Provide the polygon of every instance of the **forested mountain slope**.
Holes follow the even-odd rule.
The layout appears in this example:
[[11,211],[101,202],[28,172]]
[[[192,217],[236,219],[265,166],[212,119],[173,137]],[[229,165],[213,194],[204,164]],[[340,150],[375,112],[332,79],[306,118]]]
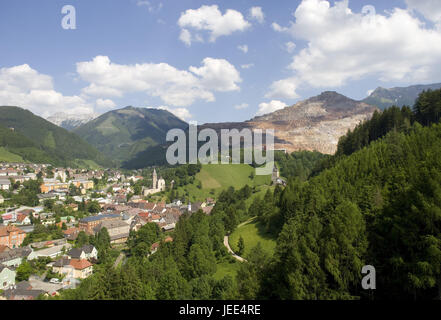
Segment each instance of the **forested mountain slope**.
[[[110,161],[97,150],[78,136],[64,129],[57,126],[27,110],[18,107],[6,106],[0,106],[0,125],[19,135],[8,144],[8,148],[21,148],[20,155],[25,158],[37,162],[47,162],[51,164],[62,166],[74,166],[80,161],[92,161],[99,165],[106,166],[112,166],[112,162]],[[34,149],[23,150],[23,145]],[[24,135],[27,139],[22,139]]]

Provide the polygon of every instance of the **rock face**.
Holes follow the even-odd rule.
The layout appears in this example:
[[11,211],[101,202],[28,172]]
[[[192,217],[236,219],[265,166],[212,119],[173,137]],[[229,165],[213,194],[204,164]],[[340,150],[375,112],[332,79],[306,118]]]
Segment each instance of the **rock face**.
[[327,91],[319,95],[300,102],[296,104],[266,115],[256,117],[248,121],[240,123],[229,123],[205,124],[199,128],[212,128],[218,131],[221,129],[231,129],[236,128],[240,130],[243,128],[260,129],[275,129],[275,149],[285,149],[289,152],[303,150],[314,151],[314,150],[327,154],[331,154],[335,153],[339,138],[359,123],[370,118],[377,108],[360,101],[353,100],[336,92]]
[[100,115],[95,113],[87,114],[74,114],[76,115],[68,114],[63,112],[59,112],[47,118],[47,120],[56,125],[68,130],[72,130],[98,117]]

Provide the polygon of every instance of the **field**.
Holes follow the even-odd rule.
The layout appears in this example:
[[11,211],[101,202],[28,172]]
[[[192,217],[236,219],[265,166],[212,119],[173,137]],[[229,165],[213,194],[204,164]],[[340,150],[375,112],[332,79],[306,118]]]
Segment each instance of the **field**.
[[214,279],[219,280],[223,279],[226,275],[229,275],[234,279],[238,270],[240,266],[240,262],[233,260],[231,260],[231,262],[227,260],[228,261],[223,261],[217,264],[216,267],[217,265],[216,273],[213,275]]
[[0,147],[0,161],[11,162],[24,162],[21,156],[14,154],[10,152],[3,147]]
[[[255,186],[260,188],[268,188],[271,181],[270,175],[266,176],[255,176],[251,180],[251,175],[255,170],[254,168],[246,164],[206,164],[208,165],[203,165],[201,171],[196,175],[194,183],[183,187],[178,188],[179,194],[187,194],[191,201],[201,201],[209,197],[215,198],[223,190],[231,186],[232,186],[236,189],[240,189],[247,184],[251,187]],[[203,188],[198,188],[199,183]]]
[[244,240],[245,247],[243,256],[245,259],[251,249],[256,246],[258,242],[260,242],[263,250],[269,254],[269,255],[273,255],[276,245],[276,240],[273,235],[266,233],[265,232],[260,224],[254,218],[238,226],[235,231],[231,234],[229,238],[229,242],[230,246],[234,252],[238,251],[237,243],[241,235]]

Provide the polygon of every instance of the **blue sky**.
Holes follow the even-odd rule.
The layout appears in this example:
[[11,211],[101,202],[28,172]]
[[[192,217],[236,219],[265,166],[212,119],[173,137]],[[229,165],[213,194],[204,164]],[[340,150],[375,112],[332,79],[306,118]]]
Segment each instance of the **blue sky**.
[[[103,0],[68,0],[64,1],[2,0],[0,6],[0,105],[19,105],[43,116],[59,112],[83,113],[93,111],[101,113],[108,110],[128,106],[165,108],[186,119],[200,122],[242,121],[302,100],[326,90],[334,90],[355,99],[361,99],[378,86],[389,87],[424,83],[441,82],[439,61],[441,57],[441,1],[422,0],[378,1],[324,1],[318,0],[288,1],[233,0],[229,1]],[[76,30],[64,30],[60,24],[64,16],[60,11],[64,5],[74,5],[76,16]],[[361,12],[367,4],[376,10],[374,16]]]

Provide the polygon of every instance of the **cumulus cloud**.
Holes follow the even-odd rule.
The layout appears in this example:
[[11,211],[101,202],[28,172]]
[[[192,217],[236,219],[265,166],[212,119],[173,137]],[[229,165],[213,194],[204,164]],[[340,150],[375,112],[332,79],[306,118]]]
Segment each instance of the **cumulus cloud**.
[[209,90],[214,90],[223,92],[232,91],[236,91],[240,89],[237,83],[243,82],[239,73],[234,66],[224,59],[205,58],[202,63],[202,67],[199,68],[191,66],[189,70],[200,77],[199,81],[202,87]]
[[251,7],[249,11],[249,18],[252,19],[256,20],[257,22],[262,23],[264,22],[264,14],[261,7]]
[[440,24],[441,22],[441,1],[437,0],[405,0],[407,5],[409,9],[417,11],[423,15],[424,17],[433,22],[436,23]]
[[173,114],[177,117],[184,121],[188,121],[187,120],[192,118],[192,116],[187,108],[171,108],[167,106],[161,106],[156,109],[159,109],[168,111]]
[[285,106],[286,108],[286,104],[281,101],[277,100],[271,100],[271,101],[267,103],[263,103],[259,104],[259,108],[257,114],[256,112],[256,116],[258,116],[270,113],[284,108]]
[[82,80],[91,83],[82,90],[83,94],[102,98],[121,97],[128,93],[143,92],[151,96],[158,97],[167,104],[174,106],[188,106],[199,100],[210,102],[215,100],[213,92],[218,91],[222,92],[239,90],[238,83],[242,81],[239,73],[234,66],[224,59],[205,58],[200,68],[192,66],[188,70],[180,70],[166,63],[148,63],[128,65],[113,64],[107,56],[97,56],[91,61],[77,62],[77,72]]
[[249,107],[249,104],[245,103],[241,103],[243,104],[240,104],[233,107],[238,110],[245,109]]
[[280,97],[288,99],[294,99],[299,97],[299,96],[296,92],[296,91],[298,84],[298,79],[293,77],[276,81],[272,83],[267,94],[265,94],[266,99],[267,98]]
[[212,5],[210,6],[204,5],[197,9],[189,9],[182,13],[178,21],[178,25],[186,32],[182,31],[179,38],[187,45],[190,45],[194,39],[202,40],[201,34],[192,35],[190,29],[197,32],[209,32],[209,42],[215,42],[218,37],[230,35],[235,32],[244,31],[252,25],[247,21],[246,21],[241,13],[235,10],[230,9],[226,10],[225,14],[222,14],[217,5]]
[[248,46],[246,45],[239,45],[237,48],[244,53],[247,53],[248,51]]
[[40,73],[33,69],[27,64],[0,69],[0,105],[18,106],[29,110],[36,114],[45,117],[58,112],[75,113],[88,113],[92,112],[93,108],[92,104],[88,103],[80,96],[65,96],[61,93],[54,90],[52,77]]
[[275,98],[291,98],[297,96],[296,90],[301,83],[314,87],[338,87],[369,76],[374,76],[381,81],[398,81],[410,83],[438,81],[441,70],[439,59],[441,55],[441,31],[436,28],[430,29],[409,10],[396,8],[385,14],[368,15],[354,12],[348,7],[348,1],[338,1],[332,7],[328,1],[318,0],[303,0],[294,12],[295,22],[289,22],[287,27],[283,27],[276,23],[272,25],[274,30],[288,34],[297,39],[307,40],[307,46],[294,55],[292,62],[288,67],[293,73],[291,77],[274,82],[271,86],[267,96]]

